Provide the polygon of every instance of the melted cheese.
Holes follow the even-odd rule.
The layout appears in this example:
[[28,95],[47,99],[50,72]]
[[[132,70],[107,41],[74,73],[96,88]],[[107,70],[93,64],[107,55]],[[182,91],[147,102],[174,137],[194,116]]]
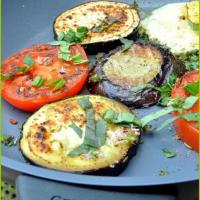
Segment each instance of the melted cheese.
[[148,17],[141,22],[141,26],[146,30],[146,32],[151,40],[158,40],[158,42],[169,47],[173,53],[177,54],[189,52],[198,49],[199,45],[199,37],[197,33],[193,30],[192,29],[184,15],[186,7],[186,3],[176,3],[172,4],[168,4],[160,8],[153,11],[151,16]]
[[124,52],[118,52],[110,57],[109,59],[104,65],[103,69],[105,74],[113,84],[119,85],[123,88],[128,88],[140,86],[150,82],[159,72],[160,71],[163,60],[162,61],[162,56],[158,50],[154,47],[149,45],[144,45],[134,44],[130,49]]

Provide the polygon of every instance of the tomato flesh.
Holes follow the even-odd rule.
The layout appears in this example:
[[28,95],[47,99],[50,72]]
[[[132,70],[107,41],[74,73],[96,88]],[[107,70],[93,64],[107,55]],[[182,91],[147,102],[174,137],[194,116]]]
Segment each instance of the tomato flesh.
[[[84,85],[88,75],[89,69],[88,64],[75,64],[71,61],[65,61],[57,57],[60,52],[59,47],[43,44],[41,45],[34,45],[21,51],[7,59],[3,62],[2,67],[2,75],[13,71],[16,67],[20,67],[24,66],[23,59],[28,54],[33,59],[35,63],[29,71],[25,73],[15,75],[12,80],[4,80],[2,83],[2,95],[4,99],[14,106],[25,111],[31,112],[36,110],[45,104],[51,102],[67,97],[76,95],[81,90]],[[79,45],[75,45],[70,47],[71,55],[73,56],[81,53],[83,59],[87,61],[87,57],[83,48]],[[54,85],[49,86],[48,83],[53,80],[58,80],[56,79],[61,79],[65,80],[65,85],[59,89],[53,92]],[[37,75],[41,77],[46,80],[43,85],[39,88],[32,85],[32,82]]]
[[[189,122],[183,119],[177,119],[174,124],[176,129],[177,135],[188,145],[194,150],[198,152],[199,152],[199,133],[198,126],[197,122]],[[198,81],[199,79],[199,72],[196,70],[193,71],[187,72],[188,73],[184,74],[180,81],[177,82],[172,90],[172,94],[170,95],[174,98],[177,97],[181,99],[184,99],[191,95],[183,88],[184,86]],[[187,113],[198,112],[199,108],[199,102],[196,102],[194,106],[191,109],[187,110],[184,111],[185,115]],[[179,114],[178,112],[173,112],[173,116],[174,114],[175,116]]]

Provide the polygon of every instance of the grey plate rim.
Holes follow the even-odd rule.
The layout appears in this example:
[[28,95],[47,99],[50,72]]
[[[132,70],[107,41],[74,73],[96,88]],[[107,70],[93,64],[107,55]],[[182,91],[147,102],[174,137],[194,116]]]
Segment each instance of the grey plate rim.
[[[197,181],[198,179],[195,175],[192,176],[184,173],[178,176],[176,175],[177,176],[170,175],[174,178],[173,179],[169,179],[169,175],[161,177],[162,176],[156,176],[154,177],[150,176],[149,178],[145,177],[118,177],[102,176],[98,176],[78,174],[71,173],[53,170],[32,165],[30,165],[26,163],[22,163],[18,161],[13,160],[4,156],[2,156],[2,166],[15,170],[22,173],[39,177],[67,183],[79,184],[83,185],[111,187],[111,186],[120,187],[144,186],[149,186],[164,185],[182,183],[190,181]],[[65,175],[67,176],[63,176],[63,173],[67,174]]]

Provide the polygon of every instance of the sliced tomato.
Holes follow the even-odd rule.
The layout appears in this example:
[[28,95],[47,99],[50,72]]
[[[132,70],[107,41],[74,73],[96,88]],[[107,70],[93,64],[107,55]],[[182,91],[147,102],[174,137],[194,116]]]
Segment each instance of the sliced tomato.
[[[27,54],[33,59],[35,63],[30,70],[24,73],[19,73],[15,75],[13,79],[9,80],[4,80],[2,83],[2,96],[11,104],[16,107],[25,111],[31,112],[36,110],[45,104],[51,102],[67,97],[75,95],[82,89],[87,78],[89,70],[88,64],[75,64],[71,61],[65,61],[57,57],[60,52],[59,47],[45,44],[41,44],[39,45],[34,45],[28,48],[24,49],[12,56],[5,60],[2,64],[2,74],[7,74],[13,72],[16,68],[24,66],[23,60]],[[87,60],[86,53],[80,45],[75,45],[70,47],[70,49],[72,56],[79,54],[81,54],[83,59]],[[61,79],[66,83],[62,87],[55,91],[53,91],[55,85],[48,86],[49,81]],[[41,76],[45,81],[44,84],[40,87],[33,86],[32,83],[35,77]]]
[[[175,122],[175,126],[178,136],[188,145],[194,150],[198,152],[199,150],[199,133],[198,126],[197,122],[189,122],[183,119],[177,119]],[[184,86],[198,81],[199,79],[199,72],[196,70],[193,71],[187,72],[188,73],[184,74],[182,78],[177,82],[172,90],[172,94],[171,95],[173,98],[178,97],[181,99],[184,99],[191,95],[183,88]],[[199,104],[199,102],[198,102],[189,110],[185,110],[184,113],[198,112]],[[177,111],[172,114],[174,115],[178,115]]]

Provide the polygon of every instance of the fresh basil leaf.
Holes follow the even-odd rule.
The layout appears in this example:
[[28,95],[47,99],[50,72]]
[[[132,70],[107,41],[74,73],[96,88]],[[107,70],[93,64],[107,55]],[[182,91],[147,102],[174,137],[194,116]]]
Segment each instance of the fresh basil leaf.
[[83,60],[83,58],[81,54],[78,54],[72,57],[72,59],[74,64],[83,64],[88,63],[88,60]]
[[164,155],[168,158],[172,158],[177,156],[177,153],[174,151],[170,150],[166,148],[162,149]]
[[192,83],[184,86],[184,89],[190,94],[194,96],[199,93],[199,81]]
[[113,122],[113,120],[117,117],[118,113],[117,114],[114,110],[110,109],[106,111],[103,116],[104,120],[108,121],[109,122]]
[[78,98],[78,102],[83,109],[87,109],[92,108],[92,104],[89,100],[89,96],[84,96],[86,97],[83,97],[79,99]]
[[26,54],[26,55],[23,60],[23,63],[31,67],[33,66],[35,62],[34,61],[29,54]]
[[76,157],[88,152],[90,149],[91,148],[87,145],[83,143],[84,144],[82,144],[73,150],[67,155],[71,157]]
[[87,121],[86,126],[95,131],[95,123],[94,112],[92,108],[90,108],[86,110],[86,117]]
[[62,44],[61,46],[60,44],[60,49],[62,53],[65,53],[70,54],[69,46],[71,45],[67,44]]
[[70,125],[68,126],[73,129],[81,139],[82,135],[82,129],[79,127],[74,123],[73,123]]
[[172,117],[166,120],[158,126],[155,130],[157,132],[161,130],[166,127],[177,119],[181,117],[177,116],[174,116],[176,117]]
[[197,112],[193,113],[189,113],[180,115],[180,118],[185,119],[187,121],[198,121],[199,115],[199,113]]
[[96,123],[96,134],[98,146],[100,147],[104,145],[106,141],[106,137],[107,125],[105,121],[103,120],[97,120]]
[[95,133],[95,129],[92,129],[88,126],[86,126],[85,131],[84,143],[94,148],[97,148],[98,147],[98,143]]
[[45,80],[46,79],[44,79],[40,76],[36,76],[32,82],[32,85],[38,87],[39,88],[44,84]]
[[57,40],[50,42],[47,44],[55,46],[54,45],[56,46],[59,45],[65,45],[67,43],[64,41],[55,41]]
[[65,86],[65,82],[64,79],[58,79],[60,80],[56,83],[54,89],[53,87],[53,92],[54,92],[61,88]]
[[187,97],[184,101],[184,102],[182,106],[183,109],[187,110],[193,107],[194,104],[198,101],[199,97],[195,96],[191,96]]
[[62,32],[58,34],[60,35],[57,36],[57,40],[60,41],[64,39],[65,35],[65,34],[66,33]]
[[156,112],[152,113],[151,113],[148,115],[147,115],[141,119],[142,125],[143,127],[149,123],[150,122],[163,116],[169,113],[171,113],[171,112],[176,110],[177,109],[171,106],[164,108]]
[[133,41],[132,40],[124,39],[126,38],[122,38],[121,37],[120,42],[123,43],[122,52],[123,52],[127,50],[133,45]]
[[119,113],[117,117],[114,121],[114,123],[132,123],[134,121],[134,117],[131,113],[125,112],[121,112],[123,113]]

